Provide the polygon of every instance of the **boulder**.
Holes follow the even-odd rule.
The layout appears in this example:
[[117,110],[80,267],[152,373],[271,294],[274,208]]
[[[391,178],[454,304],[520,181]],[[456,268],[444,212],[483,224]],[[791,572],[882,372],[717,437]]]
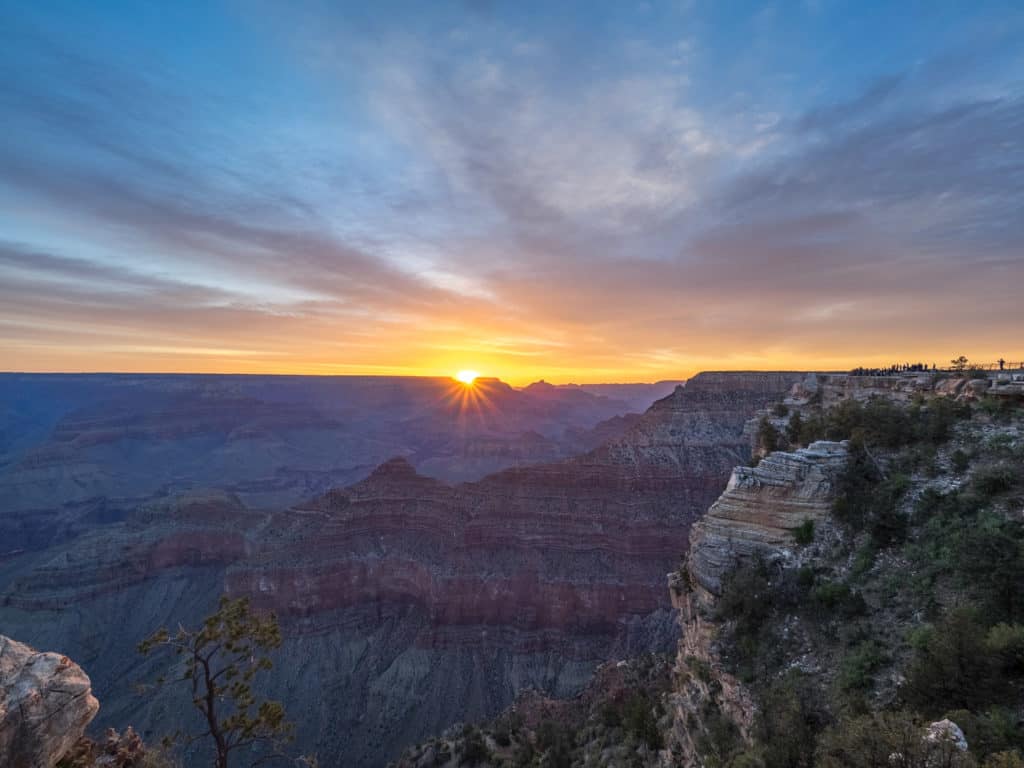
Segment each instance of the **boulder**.
[[65,656],[50,652],[39,652],[24,644],[0,635],[0,764],[8,768],[52,768],[82,736],[86,728],[99,709],[99,704],[92,694],[90,680],[80,667]]
[[964,752],[968,751],[968,744],[961,728],[955,723],[948,719],[944,719],[930,724],[925,737],[925,741],[930,744],[941,745],[951,745],[959,751]]

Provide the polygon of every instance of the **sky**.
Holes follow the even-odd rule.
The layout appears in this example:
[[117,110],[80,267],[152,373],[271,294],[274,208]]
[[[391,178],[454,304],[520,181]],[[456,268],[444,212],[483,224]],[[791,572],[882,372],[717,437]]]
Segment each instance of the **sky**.
[[447,375],[469,368],[513,382],[651,381],[712,369],[839,369],[897,361],[1024,360],[1024,5],[1012,2],[893,2],[677,0],[670,2],[187,2],[0,2],[0,371],[160,371]]

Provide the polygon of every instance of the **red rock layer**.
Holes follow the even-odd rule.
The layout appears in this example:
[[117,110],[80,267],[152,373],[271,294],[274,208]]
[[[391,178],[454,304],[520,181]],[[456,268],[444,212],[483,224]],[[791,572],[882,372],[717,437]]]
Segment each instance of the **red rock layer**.
[[[129,524],[65,546],[6,591],[6,604],[24,607],[55,607],[122,588],[169,569],[198,566],[223,567],[227,592],[250,595],[256,604],[295,620],[294,627],[321,625],[306,620],[360,606],[385,604],[416,609],[434,629],[469,627],[521,630],[535,638],[549,631],[571,635],[608,635],[621,631],[623,622],[670,606],[663,580],[687,547],[690,524],[721,492],[733,466],[746,460],[748,449],[742,425],[755,411],[780,398],[798,377],[794,374],[703,374],[654,405],[624,435],[577,459],[499,472],[479,482],[450,486],[420,475],[402,458],[384,463],[364,481],[346,489],[336,489],[304,505],[274,514],[253,515],[228,495],[188,497],[169,507],[151,507],[139,512]],[[430,630],[428,642],[458,634]]]
[[723,489],[733,466],[746,460],[748,447],[742,426],[756,410],[781,397],[798,378],[797,374],[705,374],[653,406],[626,435],[576,459],[500,472],[479,482],[451,487],[421,476],[402,458],[387,462],[360,484],[330,493],[299,509],[273,517],[251,557],[230,567],[226,582],[231,593],[250,595],[257,604],[287,616],[304,617],[361,604],[392,603],[420,608],[435,626],[511,627],[531,631],[554,630],[570,634],[615,633],[623,620],[670,606],[661,580],[687,548],[689,526]]

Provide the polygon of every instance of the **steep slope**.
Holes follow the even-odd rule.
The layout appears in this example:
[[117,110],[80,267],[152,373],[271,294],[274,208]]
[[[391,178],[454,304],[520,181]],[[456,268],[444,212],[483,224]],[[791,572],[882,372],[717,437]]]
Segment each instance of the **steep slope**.
[[475,483],[450,486],[420,475],[404,459],[384,463],[364,481],[279,512],[254,513],[229,494],[203,494],[145,507],[124,522],[40,553],[27,553],[0,564],[0,583],[5,585],[0,621],[32,641],[64,649],[89,666],[104,704],[102,724],[139,726],[148,741],[183,721],[189,709],[184,701],[137,701],[125,683],[155,672],[133,654],[133,645],[158,625],[197,622],[221,593],[244,594],[281,616],[287,637],[269,686],[298,724],[301,749],[347,765],[378,765],[402,747],[454,722],[494,715],[527,687],[564,696],[582,689],[596,665],[608,659],[671,647],[677,631],[663,577],[687,547],[689,526],[722,490],[732,467],[751,455],[743,425],[758,411],[785,395],[800,374],[702,374],[654,405],[619,437],[578,458],[503,471]]
[[[750,741],[756,707],[751,692],[727,669],[718,644],[721,620],[716,614],[725,578],[739,566],[759,559],[778,567],[795,568],[813,558],[834,534],[830,515],[838,477],[848,460],[845,443],[816,442],[793,453],[774,452],[753,468],[736,467],[724,492],[692,529],[689,553],[685,564],[669,581],[683,631],[677,662],[679,684],[670,699],[674,719],[669,739],[674,756],[684,765],[699,765],[715,726],[724,718],[738,729],[741,739]],[[810,519],[819,540],[816,546],[798,547],[794,533]]]
[[1011,401],[984,398],[989,383],[921,376],[885,379],[831,375],[801,384],[771,416],[796,444],[822,436],[850,438],[840,443],[818,441],[790,452],[770,452],[755,468],[738,467],[721,497],[693,528],[686,564],[669,579],[683,629],[676,665],[677,683],[668,699],[673,715],[665,757],[681,765],[862,766],[898,753],[905,765],[1018,765],[1024,745],[1024,667],[1020,663],[1024,638],[1024,410]]

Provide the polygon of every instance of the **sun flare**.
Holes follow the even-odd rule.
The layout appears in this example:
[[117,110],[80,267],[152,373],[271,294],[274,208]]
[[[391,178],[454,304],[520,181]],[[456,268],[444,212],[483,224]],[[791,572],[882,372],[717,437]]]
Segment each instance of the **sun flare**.
[[456,380],[466,385],[472,385],[479,375],[478,371],[470,370],[460,370],[455,376]]

